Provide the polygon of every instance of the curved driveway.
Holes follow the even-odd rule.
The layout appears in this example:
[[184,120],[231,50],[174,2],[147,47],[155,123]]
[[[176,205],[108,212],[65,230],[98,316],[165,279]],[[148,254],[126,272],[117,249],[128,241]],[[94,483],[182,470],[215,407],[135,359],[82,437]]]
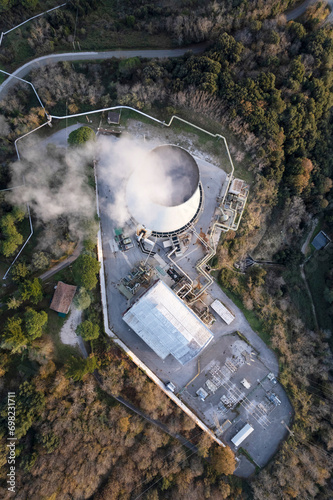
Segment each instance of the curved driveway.
[[[119,58],[141,57],[146,58],[161,58],[178,57],[183,55],[190,50],[195,54],[202,52],[210,43],[205,42],[183,48],[173,49],[131,50],[119,50],[96,52],[84,52],[53,54],[40,57],[28,62],[19,68],[0,85],[0,100],[6,95],[8,90],[14,85],[16,80],[14,77],[24,78],[31,70],[39,68],[51,63],[67,61],[98,60],[104,59]],[[303,14],[310,5],[314,4],[318,0],[305,0],[301,5],[290,11],[285,13],[286,21],[294,20]],[[333,0],[326,0],[331,9],[331,12],[325,22],[333,22]]]
[[293,20],[301,16],[306,10],[310,5],[314,4],[318,0],[305,0],[303,3],[294,9],[285,13],[285,18],[286,16],[287,21]]
[[134,50],[120,50],[97,52],[85,52],[69,53],[53,54],[40,57],[28,62],[12,73],[0,86],[0,100],[6,95],[8,90],[17,82],[15,76],[23,79],[31,71],[47,65],[53,63],[68,61],[97,60],[116,58],[129,58],[133,57],[152,58],[161,58],[178,57],[184,55],[186,52],[191,51],[196,54],[204,51],[208,44],[205,43],[189,46],[184,48],[174,49]]
[[[296,19],[302,15],[310,5],[314,4],[319,0],[305,0],[303,3],[291,11],[285,12],[285,16],[287,20],[288,21]],[[326,0],[326,2],[331,10],[330,14],[326,17],[325,23],[329,22],[333,22],[333,0]]]

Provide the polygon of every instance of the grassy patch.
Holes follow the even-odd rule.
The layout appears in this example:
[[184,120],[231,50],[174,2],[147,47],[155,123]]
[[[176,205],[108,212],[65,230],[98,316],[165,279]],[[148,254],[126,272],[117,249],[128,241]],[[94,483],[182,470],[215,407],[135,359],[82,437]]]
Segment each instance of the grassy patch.
[[326,285],[325,280],[325,276],[332,267],[333,265],[333,255],[330,245],[328,248],[317,251],[305,265],[304,268],[306,276],[311,292],[317,315],[318,323],[320,328],[333,330],[333,323],[332,318],[328,312],[330,306],[323,297],[323,293]]
[[122,49],[165,49],[172,48],[173,44],[169,36],[163,33],[151,35],[137,31],[123,28],[121,32],[103,31],[103,34],[94,30],[90,29],[86,37],[79,38],[79,42],[82,50],[109,50],[121,48]]
[[33,58],[34,54],[32,47],[28,44],[27,39],[28,33],[29,33],[27,25],[26,25],[4,36],[3,40],[3,44],[5,48],[9,48],[13,51],[13,55],[12,64],[17,66],[22,64],[29,59]]
[[254,311],[249,311],[251,310],[246,309],[239,297],[231,291],[221,286],[221,284],[217,281],[221,288],[226,294],[244,314],[246,318],[252,329],[258,333],[261,338],[267,345],[271,345],[270,333],[266,330],[264,321],[260,320]]
[[308,328],[313,329],[315,326],[310,298],[308,294],[304,289],[304,282],[300,274],[299,267],[298,269],[285,271],[283,274],[283,277],[288,287],[288,291],[291,301],[298,311],[298,315],[302,318]]
[[[224,143],[223,139],[213,138],[203,132],[199,131],[192,127],[177,121],[175,121],[172,128],[177,128],[178,125],[182,131],[187,131],[188,126],[188,132],[195,133],[198,137],[198,147],[206,146],[208,152],[216,155],[220,155],[221,161],[221,167],[227,172],[231,172],[231,164]],[[224,136],[229,146],[233,143],[239,148],[239,140],[234,136],[230,130],[223,128],[220,124],[203,114],[196,113],[192,111],[181,110],[181,114],[183,118],[212,133]],[[235,176],[238,176],[250,184],[254,181],[254,175],[248,168],[250,157],[243,152],[245,155],[244,160],[240,162],[236,161],[233,154],[231,155],[235,169]]]
[[255,462],[251,456],[244,448],[240,447],[238,451],[239,453],[244,455],[255,467],[256,469],[256,473],[258,473],[261,469]]
[[67,267],[54,274],[51,279],[57,282],[58,281],[62,281],[70,285],[76,285],[72,269],[72,265],[71,265]]
[[79,353],[78,349],[76,348],[62,343],[60,337],[60,331],[63,325],[68,318],[69,317],[62,318],[54,311],[48,308],[46,311],[48,315],[48,321],[46,329],[46,334],[50,336],[53,342],[55,348],[55,352],[54,357],[55,361],[63,365],[67,362],[71,355],[77,356]]
[[[132,119],[136,120],[151,126],[155,126],[161,129],[162,125],[157,124],[157,123],[145,116],[140,114],[140,113],[127,109],[122,109],[121,111],[121,115],[120,124],[126,127],[128,120]],[[153,114],[150,110],[150,113],[148,113],[153,115]]]

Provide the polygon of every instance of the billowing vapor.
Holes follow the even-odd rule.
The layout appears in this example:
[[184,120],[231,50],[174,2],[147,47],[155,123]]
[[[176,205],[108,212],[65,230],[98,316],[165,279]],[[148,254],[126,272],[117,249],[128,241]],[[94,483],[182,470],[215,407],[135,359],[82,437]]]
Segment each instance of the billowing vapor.
[[[103,195],[99,197],[100,206],[104,213],[110,214],[110,218],[116,225],[123,226],[132,217],[127,208],[126,192],[131,182],[131,208],[140,206],[139,212],[144,216],[151,208],[151,201],[162,205],[173,206],[182,203],[192,188],[191,181],[185,175],[179,176],[175,160],[169,152],[170,169],[166,168],[165,159],[149,154],[154,145],[136,141],[132,138],[120,138],[99,136],[96,143],[91,143],[75,148],[63,148],[50,145],[46,148],[43,144],[32,140],[26,142],[20,146],[21,161],[15,162],[12,166],[12,186],[21,185],[24,178],[25,188],[10,191],[10,202],[19,205],[28,202],[36,218],[44,223],[48,223],[48,232],[53,221],[58,221],[54,226],[61,225],[63,218],[72,238],[85,238],[84,221],[93,221],[96,210],[95,192],[87,181],[87,174],[93,175],[92,168],[92,158],[98,159],[98,184],[103,186]],[[48,238],[48,246],[53,245],[54,238],[48,237],[46,232],[42,238]],[[46,241],[41,241],[39,246],[46,248]]]
[[95,194],[93,188],[88,185],[87,175],[91,167],[94,150],[91,144],[81,148],[61,148],[50,145],[46,148],[36,141],[29,141],[20,147],[21,160],[12,164],[12,186],[21,185],[24,178],[25,187],[21,189],[16,189],[10,192],[10,201],[17,205],[28,202],[35,216],[41,221],[45,223],[64,217],[67,223],[71,236],[76,237],[84,237],[83,222],[93,220],[96,209]]
[[158,144],[153,145],[126,138],[117,139],[102,137],[98,138],[98,152],[99,162],[98,171],[99,183],[101,179],[108,192],[107,200],[101,196],[100,201],[104,213],[108,213],[115,224],[122,226],[130,219],[131,215],[127,206],[128,187],[134,183],[134,189],[131,190],[131,207],[140,204],[139,213],[144,215],[146,210],[151,210],[151,201],[161,205],[171,206],[183,203],[191,187],[191,181],[183,176],[180,180],[175,173],[174,168],[166,168],[166,159],[171,167],[175,165],[175,160],[169,152],[168,158],[162,159],[148,153]]

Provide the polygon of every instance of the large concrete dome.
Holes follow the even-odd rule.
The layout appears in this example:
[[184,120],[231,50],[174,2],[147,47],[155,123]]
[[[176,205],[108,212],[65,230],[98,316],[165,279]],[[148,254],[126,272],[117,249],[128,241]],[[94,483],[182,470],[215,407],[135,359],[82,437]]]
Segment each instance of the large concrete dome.
[[152,150],[147,156],[143,165],[135,169],[128,181],[126,194],[128,208],[132,216],[138,223],[143,225],[157,236],[181,233],[198,217],[202,203],[202,188],[200,183],[199,168],[194,158],[185,150],[177,146],[169,145],[163,145]]

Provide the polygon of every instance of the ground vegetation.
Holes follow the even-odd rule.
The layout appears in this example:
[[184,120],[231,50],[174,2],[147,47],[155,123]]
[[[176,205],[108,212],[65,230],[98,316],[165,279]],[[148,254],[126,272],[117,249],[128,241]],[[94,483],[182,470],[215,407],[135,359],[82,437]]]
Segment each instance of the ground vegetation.
[[[87,3],[72,4],[69,10],[59,11],[27,28],[29,47],[36,56],[78,42],[86,49],[97,43],[90,35],[97,28],[104,49],[118,36],[166,33],[175,45],[210,39],[211,44],[203,54],[194,57],[190,52],[180,59],[115,61],[51,65],[33,72],[31,78],[48,110],[58,113],[86,111],[115,104],[129,105],[166,119],[165,113],[197,118],[197,124],[211,123],[215,131],[226,133],[238,174],[250,172],[252,180],[249,200],[238,234],[228,233],[223,239],[214,264],[221,287],[242,307],[254,329],[277,351],[281,368],[280,379],[289,394],[296,413],[291,434],[269,467],[251,481],[250,499],[330,498],[331,452],[333,444],[331,400],[331,322],[325,322],[332,308],[331,259],[323,252],[311,256],[317,267],[304,266],[312,290],[316,290],[315,305],[320,312],[320,331],[316,331],[300,279],[300,266],[304,263],[300,248],[313,217],[324,218],[326,231],[331,235],[332,141],[332,85],[333,39],[331,25],[322,23],[326,10],[321,6],[313,8],[298,22],[288,22],[277,15],[295,2],[231,2],[168,2],[158,7],[141,2],[116,2],[116,18],[112,8],[102,27],[98,13],[105,12],[98,1],[92,11]],[[26,496],[39,498],[63,493],[77,498],[126,499],[147,489],[146,498],[244,498],[248,487],[228,478],[234,466],[232,453],[217,449],[171,401],[104,336],[97,282],[98,263],[94,253],[94,238],[89,238],[83,254],[66,276],[67,283],[80,285],[79,299],[92,353],[87,360],[60,355],[51,332],[59,318],[46,323],[41,311],[46,309],[39,281],[28,275],[23,262],[12,274],[19,289],[9,297],[3,317],[5,328],[0,351],[2,386],[17,389],[20,418],[19,486]],[[10,180],[10,163],[15,153],[12,140],[46,120],[27,88],[19,87],[0,103],[0,145],[4,164],[0,176],[0,185],[6,188]],[[199,454],[191,455],[170,438],[118,404],[111,395],[122,395],[147,413],[197,443]],[[233,265],[250,253],[273,261],[277,265],[252,267],[245,275],[237,272]],[[1,65],[16,59],[13,46],[9,43],[0,57]],[[31,274],[46,262],[39,254],[26,264]],[[64,245],[68,222],[60,216],[58,220]],[[4,206],[3,217],[15,210],[11,204]],[[102,378],[101,387],[92,374],[97,368]],[[101,333],[96,337],[89,325],[98,325]],[[77,40],[73,35],[78,11]],[[20,367],[13,377],[14,362]],[[35,251],[50,254],[41,246]],[[51,288],[45,294],[51,299]],[[110,37],[101,36],[107,30]]]

